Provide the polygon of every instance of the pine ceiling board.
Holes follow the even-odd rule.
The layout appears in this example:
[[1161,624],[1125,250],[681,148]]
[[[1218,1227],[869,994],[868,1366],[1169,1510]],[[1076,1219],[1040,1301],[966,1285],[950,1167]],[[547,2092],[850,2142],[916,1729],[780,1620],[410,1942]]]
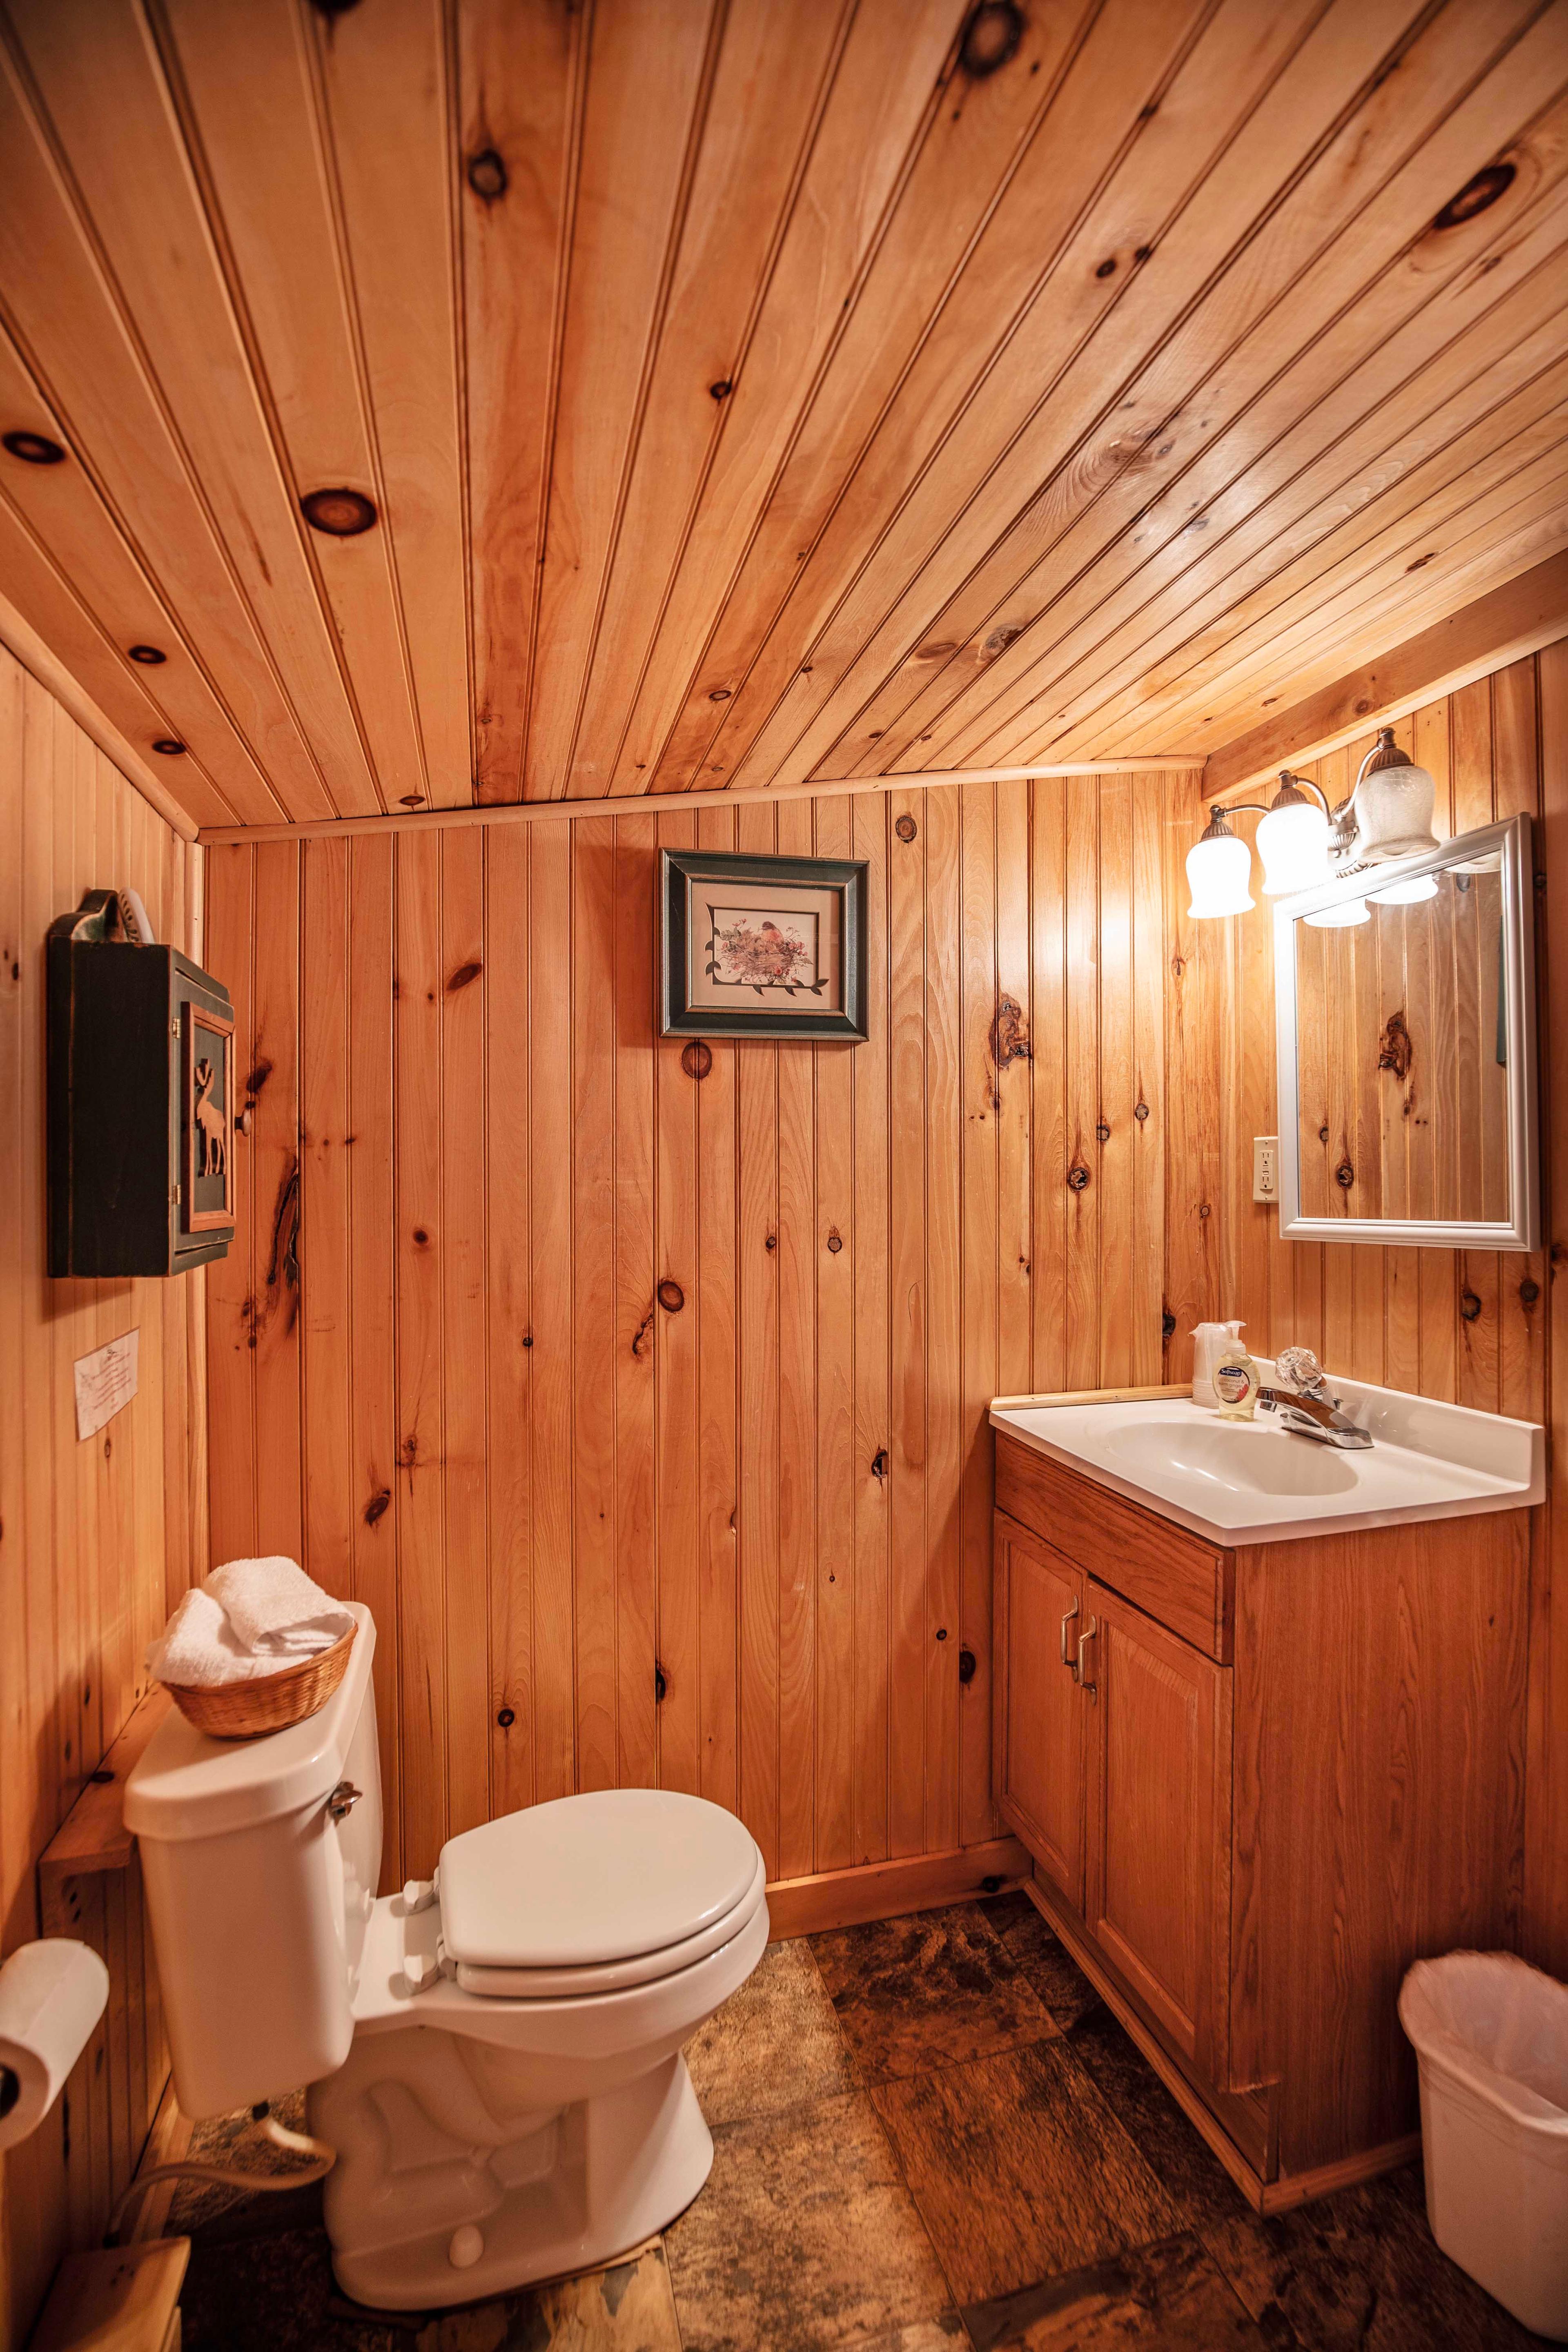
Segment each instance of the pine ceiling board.
[[748,373],[747,343],[787,221],[847,26],[847,0],[803,0],[784,10],[773,0],[732,0],[726,16],[665,310],[566,773],[566,793],[597,796],[609,793],[627,715],[689,533],[691,519],[723,435],[747,430],[746,415],[731,426],[732,387]]
[[[186,715],[200,672],[181,659],[173,666],[174,693],[164,692],[165,673],[131,665],[79,594],[76,581],[61,572],[53,545],[44,543],[9,499],[0,491],[0,577],[5,597],[37,634],[48,650],[108,717],[196,825],[278,821],[284,812],[258,776],[252,793],[226,793],[215,779],[202,742],[203,727]],[[220,744],[230,774],[241,749],[220,711],[217,715]],[[174,736],[187,742],[186,756],[171,760],[152,751],[154,740]]]
[[[585,77],[589,11],[516,6],[515,0],[464,0],[457,13],[462,151],[461,230],[476,789],[481,802],[520,799],[549,446],[566,287],[566,253]],[[495,194],[490,158],[500,159],[506,186]]]
[[[963,12],[947,1],[922,12],[858,7],[784,241],[725,420],[725,429],[629,719],[615,781],[679,790],[698,772],[722,713],[711,697],[738,688],[802,555],[813,543],[907,368],[919,362],[926,405],[943,408],[942,379],[967,386],[976,367],[977,316],[1009,311],[1038,273],[1038,256],[1021,236],[984,293],[970,275],[973,246],[1018,164],[1080,30],[1077,0],[1031,9],[1016,58],[996,75],[975,80],[959,68],[937,77]],[[961,271],[971,316],[956,323],[942,308]]]
[[407,660],[383,483],[333,158],[312,72],[313,18],[287,0],[165,0],[167,67],[180,96],[236,303],[243,314],[294,500],[323,488],[346,488],[372,499],[384,520],[359,536],[340,539],[300,525],[312,579],[311,614],[330,628],[372,774],[367,807],[390,806],[428,789]]
[[[368,776],[307,579],[296,525],[152,52],[125,0],[87,0],[71,12],[28,0],[14,10],[14,38],[26,44],[26,100],[11,60],[0,105],[0,280],[17,335],[37,357],[75,447],[194,644],[254,753],[291,814],[306,817],[372,804]],[[341,799],[327,788],[327,766],[341,784]]]
[[[1514,439],[1502,458],[1477,472],[1461,500],[1450,495],[1444,512],[1407,520],[1387,536],[1394,543],[1381,561],[1348,581],[1334,580],[1332,593],[1310,593],[1300,598],[1293,625],[1279,625],[1268,614],[1249,633],[1244,655],[1231,644],[1162,685],[1157,676],[1141,694],[1130,695],[1126,717],[1109,732],[1184,738],[1222,713],[1232,714],[1259,674],[1289,681],[1295,693],[1300,671],[1328,646],[1342,669],[1361,651],[1407,633],[1441,609],[1468,601],[1552,551],[1552,528],[1568,528],[1563,471],[1568,448],[1568,401]],[[1412,598],[1412,561],[1420,563],[1416,579],[1434,583],[1429,597]],[[1079,726],[1100,737],[1102,717],[1098,712]],[[1501,569],[1486,569],[1494,551]]]
[[[809,676],[798,675],[735,775],[737,782],[786,781],[812,772],[897,661],[914,647],[958,586],[1096,424],[1122,428],[1144,373],[1154,382],[1151,425],[1169,411],[1368,201],[1395,165],[1431,135],[1507,34],[1504,11],[1439,16],[1389,72],[1385,47],[1405,12],[1397,2],[1386,12],[1347,5],[1320,23],[1266,92],[1247,77],[1281,65],[1237,51],[1258,12],[1220,15],[1177,76],[1155,121],[1081,233],[1067,268],[1087,280],[1095,249],[1115,250],[1117,220],[1134,219],[1153,253],[985,479],[972,488],[964,471],[935,467],[809,650]],[[909,522],[921,507],[925,549]]]
[[[83,467],[74,463],[37,467],[4,458],[5,496],[16,520],[5,592],[68,668],[76,668],[71,650],[90,646],[91,677],[77,674],[152,766],[178,773],[180,761],[153,752],[154,740],[184,740],[241,822],[275,822],[289,814],[259,769],[163,596],[118,529]],[[0,330],[0,414],[65,444],[66,428],[42,404],[8,336]],[[129,660],[132,645],[155,645],[167,657],[156,668]]]
[[[1242,234],[1280,203],[1299,204],[1290,185],[1404,23],[1398,0],[1378,18],[1226,9],[1210,26],[1160,107],[1160,123],[1106,194],[1107,229],[1091,228],[1068,269],[1114,268],[1116,249],[1136,275],[1084,344],[886,613],[877,610],[877,584],[889,576],[879,554],[811,656],[815,677],[835,667],[834,638],[865,641],[800,749],[814,752],[812,773],[854,773],[869,763],[894,764],[922,730],[900,719],[909,705],[942,704],[957,688],[939,684],[950,666],[984,673],[1037,614],[1018,584],[1074,524],[1102,544],[1120,511],[1134,515],[1215,428],[1212,404],[1183,410],[1196,384],[1266,306],[1270,261],[1289,267],[1272,223],[1240,273],[1224,268]],[[1112,259],[1095,262],[1100,236]],[[1142,225],[1118,235],[1118,220]],[[1054,572],[1058,590],[1073,573]]]
[[1326,445],[1299,466],[1288,440],[1275,464],[1247,475],[1205,511],[1203,537],[1173,532],[1157,556],[1059,638],[1048,657],[968,725],[936,726],[922,749],[927,765],[945,766],[997,756],[995,746],[1058,716],[1086,718],[1101,708],[1093,698],[1145,673],[1152,647],[1175,647],[1178,667],[1205,618],[1223,627],[1232,609],[1255,592],[1268,608],[1283,602],[1292,578],[1316,583],[1360,544],[1356,519],[1374,505],[1382,522],[1427,500],[1470,461],[1558,396],[1542,380],[1567,346],[1560,247],[1545,265],[1411,381],[1401,400],[1377,403],[1360,420],[1311,435]]
[[[1428,180],[1423,233],[1409,240],[1385,192],[1240,342],[1153,436],[1134,443],[1131,463],[1118,443],[1106,451],[1080,450],[1068,470],[1099,467],[1088,503],[1016,585],[1014,551],[1050,537],[1046,509],[1073,506],[1055,482],[932,624],[926,640],[891,676],[819,772],[850,773],[874,743],[881,767],[943,763],[940,745],[971,739],[1001,724],[1055,676],[1056,650],[1079,623],[1125,590],[1137,567],[1159,562],[1201,515],[1210,536],[1239,496],[1253,499],[1265,474],[1277,485],[1434,357],[1556,247],[1568,199],[1568,105],[1562,102],[1510,153],[1519,176],[1498,205],[1448,230],[1433,230]],[[920,656],[931,646],[952,648],[936,666]]]
[[[855,471],[825,504],[816,540],[796,539],[793,586],[776,560],[774,541],[762,532],[728,604],[708,665],[734,686],[719,729],[702,747],[703,781],[735,778],[763,730],[788,730],[790,711],[817,690],[803,666],[884,530],[942,530],[1114,292],[1092,270],[1070,278],[1056,265],[1121,151],[1149,137],[1146,112],[1201,20],[1207,0],[1112,0],[1096,16],[1053,92],[1053,103],[943,310],[941,324],[900,381]],[[661,790],[695,781],[667,756],[657,781]],[[793,485],[787,471],[773,495],[794,515]],[[862,300],[878,294],[875,274]],[[688,730],[676,735],[684,756]]]
[[567,789],[566,763],[668,289],[670,259],[689,192],[690,168],[710,93],[719,22],[715,0],[604,0],[594,13],[533,659],[524,772],[525,797],[559,798]]
[[[1361,580],[1393,567],[1391,593],[1414,563],[1425,567],[1426,543],[1432,532],[1444,530],[1478,497],[1512,479],[1552,443],[1568,381],[1568,354],[1542,368],[1542,345],[1563,352],[1563,336],[1548,325],[1529,352],[1537,371],[1523,385],[1457,432],[1449,431],[1429,456],[1341,521],[1341,502],[1332,496],[1300,527],[1304,549],[1283,564],[1266,542],[1252,564],[1228,575],[1221,550],[1215,557],[1216,581],[1209,594],[1171,593],[1166,628],[1122,659],[1083,669],[1085,682],[1076,694],[1055,684],[1046,702],[995,735],[984,757],[999,759],[1002,740],[1077,740],[1087,730],[1097,740],[1118,740],[1120,722],[1129,710],[1170,709],[1173,698],[1202,697],[1208,683],[1256,649],[1279,660],[1295,625],[1306,625],[1342,592],[1354,596]],[[1236,594],[1256,573],[1251,594]],[[1451,403],[1448,425],[1463,404]]]
[[[329,143],[382,498],[383,527],[391,565],[431,805],[459,805],[474,799],[470,707],[470,660],[458,354],[456,99],[442,0],[376,0],[374,9],[310,21],[325,133]],[[369,676],[358,682],[367,696],[377,683]]]
[[[1490,520],[1467,546],[1454,550],[1446,567],[1425,575],[1434,583],[1424,598],[1384,610],[1371,606],[1324,634],[1310,650],[1304,667],[1281,681],[1265,663],[1258,666],[1246,689],[1222,708],[1216,697],[1199,719],[1187,722],[1184,732],[1217,747],[1281,700],[1284,693],[1311,695],[1345,676],[1347,663],[1354,668],[1379,662],[1393,640],[1436,627],[1472,602],[1488,598],[1561,554],[1568,541],[1568,480],[1566,477],[1553,504],[1542,513],[1537,499],[1524,504],[1511,528]],[[1280,689],[1271,697],[1266,691],[1272,684]]]

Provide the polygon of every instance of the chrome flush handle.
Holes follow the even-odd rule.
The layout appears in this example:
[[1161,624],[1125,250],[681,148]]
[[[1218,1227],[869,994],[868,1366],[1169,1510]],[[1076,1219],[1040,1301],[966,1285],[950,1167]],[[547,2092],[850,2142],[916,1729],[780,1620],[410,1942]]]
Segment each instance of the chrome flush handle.
[[346,1779],[335,1785],[326,1801],[326,1811],[334,1823],[341,1823],[361,1800],[363,1791]]
[[1060,1643],[1062,1665],[1073,1673],[1075,1682],[1078,1677],[1078,1669],[1069,1632],[1070,1623],[1079,1615],[1080,1602],[1076,1596],[1071,1606],[1062,1616]]

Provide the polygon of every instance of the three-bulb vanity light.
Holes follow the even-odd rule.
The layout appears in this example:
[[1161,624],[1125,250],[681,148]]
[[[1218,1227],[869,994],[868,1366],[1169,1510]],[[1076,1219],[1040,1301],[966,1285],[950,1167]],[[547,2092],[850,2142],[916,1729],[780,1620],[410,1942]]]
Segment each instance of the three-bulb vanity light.
[[[1440,846],[1430,828],[1436,791],[1433,776],[1394,744],[1392,728],[1384,728],[1361,766],[1351,795],[1336,810],[1314,782],[1284,769],[1272,803],[1210,804],[1210,823],[1185,859],[1194,919],[1213,919],[1250,910],[1251,855],[1246,842],[1230,830],[1226,817],[1243,812],[1259,814],[1256,845],[1264,868],[1263,891],[1268,897],[1292,895],[1371,866],[1408,857]],[[1342,929],[1369,920],[1369,904],[1413,904],[1436,896],[1436,878],[1421,875],[1326,907],[1304,918],[1313,927]]]

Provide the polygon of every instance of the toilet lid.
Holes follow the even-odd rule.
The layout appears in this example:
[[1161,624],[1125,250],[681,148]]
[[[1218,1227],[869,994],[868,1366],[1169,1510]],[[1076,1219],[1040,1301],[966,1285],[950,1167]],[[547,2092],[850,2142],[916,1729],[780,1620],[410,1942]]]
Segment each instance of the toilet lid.
[[438,1876],[443,1942],[450,1959],[477,1968],[571,1968],[626,1959],[679,1944],[733,1911],[752,1885],[760,1856],[753,1838],[735,1817],[710,1802],[671,1791],[621,1790],[574,1796],[525,1809],[454,1837],[442,1848]]

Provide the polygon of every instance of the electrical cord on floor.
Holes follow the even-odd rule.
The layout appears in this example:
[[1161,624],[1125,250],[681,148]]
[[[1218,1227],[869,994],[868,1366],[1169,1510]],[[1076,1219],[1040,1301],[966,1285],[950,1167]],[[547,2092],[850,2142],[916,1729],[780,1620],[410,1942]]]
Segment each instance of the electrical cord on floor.
[[264,2101],[252,2109],[252,2121],[260,2125],[263,2137],[279,2148],[309,2158],[306,2163],[283,2174],[257,2173],[198,2160],[186,2160],[153,2167],[138,2174],[112,2210],[103,2241],[106,2248],[118,2243],[118,2232],[126,2209],[146,2190],[163,2179],[197,2179],[229,2187],[265,2193],[289,2190],[324,2178],[336,2163],[336,2151],[322,2141],[283,2126],[270,2114],[268,2104]]

